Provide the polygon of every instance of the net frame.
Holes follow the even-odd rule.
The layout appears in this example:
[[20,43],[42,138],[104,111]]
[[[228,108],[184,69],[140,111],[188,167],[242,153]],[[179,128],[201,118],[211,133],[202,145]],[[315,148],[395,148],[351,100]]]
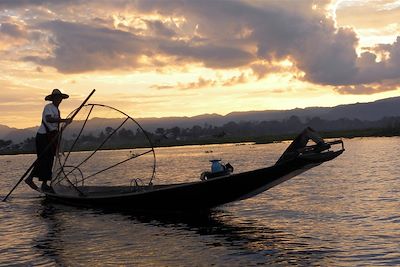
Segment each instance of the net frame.
[[[85,194],[78,188],[78,184],[80,183],[84,184],[84,181],[97,175],[103,172],[111,169],[124,163],[134,159],[151,153],[153,158],[152,163],[152,171],[148,186],[152,186],[156,175],[156,158],[154,146],[148,133],[136,120],[126,113],[116,108],[102,104],[87,104],[82,107],[89,107],[90,109],[72,145],[67,153],[66,157],[62,161],[60,150],[60,146],[64,130],[67,129],[68,125],[62,127],[58,139],[58,144],[56,154],[56,159],[60,167],[56,175],[52,178],[51,183],[52,185],[56,185],[65,180],[74,189],[82,196]],[[102,146],[128,121],[132,122],[137,128],[141,130],[149,146],[149,149],[139,154],[135,154],[128,158],[89,175],[85,177],[79,168],[82,165],[90,159],[95,154],[102,149]],[[125,118],[120,125],[109,134],[97,148],[92,151],[92,153],[83,160],[76,166],[72,166],[66,165],[69,157],[73,151],[86,126],[92,112],[97,107],[109,109],[123,115]],[[78,170],[83,179],[77,180],[74,184],[68,177],[74,170]],[[73,167],[72,171],[65,172],[65,167]],[[66,118],[70,118],[77,110],[73,110]]]

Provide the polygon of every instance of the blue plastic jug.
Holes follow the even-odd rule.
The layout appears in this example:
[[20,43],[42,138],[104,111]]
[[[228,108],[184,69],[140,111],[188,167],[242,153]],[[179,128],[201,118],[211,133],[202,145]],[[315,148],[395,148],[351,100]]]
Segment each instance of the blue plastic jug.
[[219,162],[222,160],[218,159],[213,159],[215,160],[210,160],[211,164],[211,172],[214,173],[224,171],[224,169],[221,163]]

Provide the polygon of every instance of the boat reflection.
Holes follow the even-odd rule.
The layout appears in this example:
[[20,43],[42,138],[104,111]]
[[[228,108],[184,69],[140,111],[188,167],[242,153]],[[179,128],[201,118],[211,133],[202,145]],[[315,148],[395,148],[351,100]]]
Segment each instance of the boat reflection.
[[57,265],[77,265],[84,264],[89,261],[93,264],[174,265],[233,265],[266,264],[325,265],[330,263],[329,254],[321,252],[318,248],[313,248],[306,239],[284,231],[258,225],[256,221],[247,218],[243,219],[229,212],[229,208],[214,210],[193,214],[137,214],[69,207],[59,204],[49,203],[44,201],[39,215],[47,225],[47,232],[35,240],[34,248],[49,261]]

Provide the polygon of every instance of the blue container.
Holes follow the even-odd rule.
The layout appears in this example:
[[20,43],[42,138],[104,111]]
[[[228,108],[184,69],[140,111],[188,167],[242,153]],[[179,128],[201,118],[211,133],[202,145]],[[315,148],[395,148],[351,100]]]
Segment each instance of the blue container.
[[224,168],[222,164],[220,163],[221,159],[213,159],[215,160],[210,160],[211,164],[211,172],[213,173],[220,172],[224,171]]

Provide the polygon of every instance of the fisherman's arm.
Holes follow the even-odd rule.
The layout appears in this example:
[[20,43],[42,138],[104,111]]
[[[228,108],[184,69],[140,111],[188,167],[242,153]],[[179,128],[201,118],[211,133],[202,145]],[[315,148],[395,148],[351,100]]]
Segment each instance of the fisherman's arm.
[[65,123],[69,124],[73,121],[70,118],[64,119],[57,117],[53,117],[50,115],[46,115],[46,121],[50,123]]

